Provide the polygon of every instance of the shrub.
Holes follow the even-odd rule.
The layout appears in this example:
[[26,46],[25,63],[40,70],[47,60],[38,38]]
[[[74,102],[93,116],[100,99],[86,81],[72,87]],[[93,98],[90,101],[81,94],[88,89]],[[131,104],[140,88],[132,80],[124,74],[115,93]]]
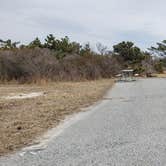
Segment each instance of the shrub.
[[12,80],[17,80],[20,82],[30,82],[41,79],[46,79],[57,81],[61,81],[63,80],[68,81],[75,80],[73,81],[89,79],[88,80],[94,79],[105,78],[110,78],[120,70],[122,66],[118,62],[116,58],[111,56],[92,55],[82,56],[75,54],[70,54],[66,56],[62,59],[57,59],[54,52],[47,49],[37,48],[32,49],[26,48],[21,49],[6,51],[0,51],[0,79],[9,81]]
[[154,66],[155,70],[159,73],[163,73],[163,71],[164,71],[162,62],[158,61],[159,62],[156,62]]

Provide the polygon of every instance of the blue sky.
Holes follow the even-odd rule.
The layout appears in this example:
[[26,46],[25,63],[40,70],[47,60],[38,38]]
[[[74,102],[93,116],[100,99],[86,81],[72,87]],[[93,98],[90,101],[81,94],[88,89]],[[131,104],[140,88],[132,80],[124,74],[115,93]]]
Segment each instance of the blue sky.
[[0,38],[5,39],[10,38],[15,41],[20,41],[26,43],[31,41],[37,36],[43,39],[46,35],[51,33],[60,38],[60,37],[69,36],[71,40],[74,40],[83,43],[90,42],[94,47],[96,42],[101,42],[109,47],[123,40],[133,41],[137,45],[144,49],[153,45],[157,42],[166,39],[166,16],[165,12],[166,0],[99,0],[37,0],[30,0],[26,1],[20,0],[0,0],[0,20],[1,24],[0,31]]

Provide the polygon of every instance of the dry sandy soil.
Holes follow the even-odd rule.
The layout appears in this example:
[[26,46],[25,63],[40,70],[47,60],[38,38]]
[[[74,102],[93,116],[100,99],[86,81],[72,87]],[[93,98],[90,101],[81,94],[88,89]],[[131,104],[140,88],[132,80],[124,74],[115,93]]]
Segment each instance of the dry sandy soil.
[[2,155],[13,152],[18,149],[31,144],[36,137],[41,135],[50,128],[54,127],[69,114],[72,114],[81,110],[79,109],[88,106],[102,97],[107,90],[113,85],[113,80],[100,80],[96,81],[75,82],[57,83],[50,83],[43,85],[24,85],[12,84],[6,85],[0,84],[0,148],[0,155]]
[[157,74],[157,77],[162,78],[166,78],[166,73],[162,73],[164,74]]

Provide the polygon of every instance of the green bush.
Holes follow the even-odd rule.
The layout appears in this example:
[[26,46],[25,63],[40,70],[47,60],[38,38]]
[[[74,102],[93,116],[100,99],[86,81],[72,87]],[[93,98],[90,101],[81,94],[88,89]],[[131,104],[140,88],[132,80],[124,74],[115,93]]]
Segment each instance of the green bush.
[[162,62],[158,61],[160,62],[156,62],[154,66],[155,70],[159,73],[163,73],[164,69],[163,71],[163,66]]

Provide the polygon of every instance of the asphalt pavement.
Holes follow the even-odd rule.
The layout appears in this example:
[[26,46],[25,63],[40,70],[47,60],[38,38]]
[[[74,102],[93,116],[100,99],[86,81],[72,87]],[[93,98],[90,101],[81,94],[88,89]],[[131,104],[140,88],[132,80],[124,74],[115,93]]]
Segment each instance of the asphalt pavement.
[[61,132],[51,139],[50,140],[47,147],[41,149],[28,151],[24,153],[21,151],[15,154],[0,158],[0,166],[165,166],[166,164],[166,79],[161,79],[154,78],[150,79],[140,79],[134,82],[128,82],[124,83],[120,82],[115,84],[115,85],[102,100],[101,102],[93,106],[85,114],[80,114],[80,118],[77,118],[74,123],[69,123],[63,130],[61,127]]

